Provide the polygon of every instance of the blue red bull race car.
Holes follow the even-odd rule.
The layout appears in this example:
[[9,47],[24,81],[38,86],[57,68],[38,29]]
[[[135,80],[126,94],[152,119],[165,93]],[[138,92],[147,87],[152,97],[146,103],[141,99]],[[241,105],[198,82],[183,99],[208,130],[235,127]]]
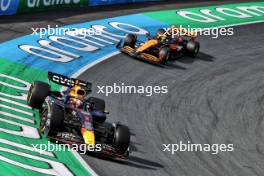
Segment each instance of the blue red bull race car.
[[58,74],[49,72],[48,75],[49,80],[57,84],[68,87],[66,91],[52,91],[50,84],[40,81],[34,81],[30,87],[27,99],[28,105],[35,109],[38,109],[40,114],[40,132],[52,141],[67,144],[87,145],[91,151],[114,158],[127,159],[129,155],[130,135],[129,127],[119,124],[121,123],[107,123],[106,120],[105,101],[101,99],[93,97],[89,97],[88,95],[91,91],[91,83],[76,79],[71,78]]

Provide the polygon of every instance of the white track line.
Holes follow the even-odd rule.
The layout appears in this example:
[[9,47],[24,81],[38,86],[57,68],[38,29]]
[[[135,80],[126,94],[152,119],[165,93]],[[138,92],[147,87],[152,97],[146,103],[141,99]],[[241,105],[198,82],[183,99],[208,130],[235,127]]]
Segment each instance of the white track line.
[[75,156],[78,161],[79,159],[79,161],[84,168],[93,176],[99,176],[87,163],[80,155],[78,152],[72,150],[73,155]]
[[71,76],[71,77],[76,78],[86,71],[87,70],[103,61],[108,59],[114,56],[119,54],[121,52],[119,51],[115,51],[111,53],[106,55],[101,58],[100,58],[89,64],[83,67],[75,73],[72,75]]
[[[115,51],[111,53],[102,57],[87,65],[82,68],[72,75],[71,76],[71,77],[76,78],[82,74],[89,69],[103,61],[108,59],[116,55],[120,54],[120,51]],[[73,155],[79,160],[83,167],[87,169],[88,172],[92,174],[92,176],[98,176],[98,175],[86,162],[80,155],[78,152],[74,151],[73,150]],[[229,25],[224,25],[216,27],[209,27],[212,28],[220,28],[229,27],[240,26],[244,25],[260,23],[264,22],[264,20],[258,20],[260,21],[248,22],[241,23]]]

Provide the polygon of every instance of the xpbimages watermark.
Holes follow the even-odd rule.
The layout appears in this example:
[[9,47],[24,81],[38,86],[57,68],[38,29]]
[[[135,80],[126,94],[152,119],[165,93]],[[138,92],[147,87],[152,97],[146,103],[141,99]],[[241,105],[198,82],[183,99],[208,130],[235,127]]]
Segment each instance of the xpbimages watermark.
[[47,28],[31,28],[32,32],[31,36],[32,35],[35,35],[40,37],[38,38],[42,38],[45,36],[63,36],[68,35],[75,36],[79,36],[83,38],[88,37],[86,36],[102,35],[102,32],[93,28],[74,28],[60,27],[57,25],[54,27],[50,27],[52,26],[48,25]]
[[109,85],[97,86],[98,90],[97,93],[100,94],[105,94],[103,95],[108,96],[111,94],[142,94],[146,96],[151,96],[154,94],[167,94],[168,92],[168,86],[151,86],[153,85],[145,86],[141,85],[137,86],[133,85],[125,85],[125,83],[122,83],[118,85],[117,83],[112,84],[114,85]]
[[194,35],[206,36],[210,36],[215,39],[219,37],[220,36],[230,36],[234,35],[234,28],[230,27],[221,27],[203,28],[192,28],[189,24],[187,27],[183,27],[182,25],[175,27],[174,26],[172,31],[172,28],[164,28],[165,32],[166,31],[164,35],[171,35],[173,39],[179,36],[183,36],[187,35],[187,36],[191,34]]
[[221,152],[230,152],[234,151],[234,145],[232,144],[197,144],[191,143],[189,140],[187,143],[183,143],[181,140],[179,143],[173,144],[163,144],[163,148],[162,151],[165,152],[171,153],[173,155],[177,152],[208,152],[214,155],[218,154]]
[[102,148],[101,144],[92,145],[84,144],[76,144],[74,143],[70,145],[71,144],[59,144],[57,140],[56,143],[51,143],[49,140],[47,144],[31,144],[35,151],[41,154],[45,151],[51,152],[60,151],[75,151],[81,153],[79,154],[84,154],[88,152],[99,152],[103,149]]

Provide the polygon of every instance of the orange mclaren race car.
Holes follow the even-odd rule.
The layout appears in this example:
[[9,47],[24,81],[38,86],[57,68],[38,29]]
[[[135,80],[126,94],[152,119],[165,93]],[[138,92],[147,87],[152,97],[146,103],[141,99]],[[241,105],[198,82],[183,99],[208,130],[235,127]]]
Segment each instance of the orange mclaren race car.
[[184,55],[188,55],[194,57],[198,54],[200,48],[200,44],[196,41],[197,33],[187,31],[187,30],[173,26],[167,30],[163,29],[159,29],[156,34],[156,36],[152,37],[147,33],[147,41],[143,42],[137,40],[137,35],[133,34],[129,34],[122,40],[117,44],[117,48],[118,48],[124,53],[128,54],[133,57],[140,59],[146,60],[151,62],[165,64],[169,60],[174,60]]

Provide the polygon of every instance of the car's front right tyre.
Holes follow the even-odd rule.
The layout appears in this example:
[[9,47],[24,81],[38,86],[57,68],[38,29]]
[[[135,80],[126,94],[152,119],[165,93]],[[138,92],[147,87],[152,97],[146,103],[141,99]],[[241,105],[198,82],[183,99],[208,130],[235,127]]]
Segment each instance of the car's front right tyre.
[[170,48],[166,47],[164,47],[160,49],[159,54],[160,63],[162,64],[166,64],[169,59],[170,55]]
[[186,46],[188,55],[190,55],[192,57],[196,57],[198,55],[200,48],[200,43],[196,41],[189,41]]
[[115,147],[119,149],[122,153],[126,153],[129,147],[130,143],[130,132],[128,127],[123,125],[117,125],[114,136],[114,141],[113,143]]

